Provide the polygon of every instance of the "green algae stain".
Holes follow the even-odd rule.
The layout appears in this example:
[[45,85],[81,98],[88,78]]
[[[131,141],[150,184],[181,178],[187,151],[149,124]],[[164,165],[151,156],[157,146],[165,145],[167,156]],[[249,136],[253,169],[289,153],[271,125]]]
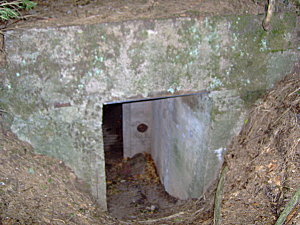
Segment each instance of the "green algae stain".
[[171,51],[168,49],[169,57],[173,59],[175,63],[179,63],[182,65],[188,64],[196,61],[200,55],[200,51],[199,46],[203,39],[203,36],[195,20],[190,20],[192,21],[185,21],[182,25],[182,26],[178,31],[177,33],[179,37],[179,43],[181,43],[183,47],[178,48],[178,47],[171,46]]
[[199,54],[199,49],[197,48],[188,47],[184,48],[179,48],[169,44],[166,50],[166,59],[170,62],[174,64],[184,66],[192,63],[196,61]]
[[127,54],[131,61],[130,64],[130,68],[136,73],[138,73],[138,68],[146,61],[146,57],[145,52],[147,52],[146,44],[137,42],[131,45],[127,51]]
[[135,34],[135,38],[140,41],[144,41],[147,40],[148,36],[149,37],[148,31],[146,30],[142,30],[140,31],[139,31]]
[[252,106],[252,104],[254,104],[256,100],[262,97],[265,92],[265,90],[263,89],[261,90],[257,90],[251,91],[249,90],[242,92],[241,99],[246,103],[244,104],[248,107]]
[[173,143],[173,147],[172,151],[173,149],[174,158],[175,168],[179,171],[183,171],[183,156],[179,140],[176,138],[175,138]]
[[228,62],[232,62],[232,65],[227,67],[227,77],[224,81],[224,86],[227,88],[233,88],[238,90],[241,98],[245,101],[246,105],[252,103],[260,97],[262,92],[267,89],[266,81],[268,77],[273,75],[268,74],[268,70],[270,62],[270,57],[278,52],[292,49],[293,44],[289,38],[294,29],[296,18],[290,15],[286,15],[284,21],[278,17],[274,17],[272,24],[273,29],[269,32],[264,31],[261,26],[261,18],[251,15],[247,15],[240,17],[229,17],[228,20],[231,24],[232,40],[233,46],[229,47],[223,56]]

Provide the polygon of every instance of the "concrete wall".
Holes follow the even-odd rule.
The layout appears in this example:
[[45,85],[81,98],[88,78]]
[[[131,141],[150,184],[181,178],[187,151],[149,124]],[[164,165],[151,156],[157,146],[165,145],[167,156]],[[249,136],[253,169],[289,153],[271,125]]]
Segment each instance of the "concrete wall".
[[[151,154],[157,166],[157,170],[162,183],[169,194],[180,199],[198,198],[202,196],[215,179],[223,162],[221,157],[213,151],[209,150],[209,140],[214,138],[210,136],[212,122],[211,117],[212,99],[208,97],[208,93],[201,93],[194,95],[177,97],[157,100],[123,104],[123,129],[124,157],[132,157],[138,153],[146,152]],[[139,124],[146,124],[148,129],[144,132],[139,132],[137,128]]]
[[[153,141],[152,156],[155,162],[163,184],[168,193],[180,199],[197,198],[202,196],[206,189],[215,179],[222,161],[209,147],[209,140],[214,138],[210,136],[211,112],[212,100],[206,95],[198,95],[153,101],[153,130]],[[208,155],[212,155],[209,161]]]
[[245,106],[256,100],[264,91],[292,69],[293,63],[299,59],[297,30],[299,26],[295,15],[291,14],[274,15],[271,32],[265,33],[261,27],[262,17],[249,15],[241,16],[168,19],[164,20],[132,21],[117,23],[21,30],[9,31],[5,33],[5,48],[8,64],[1,68],[0,107],[8,112],[7,117],[8,124],[18,137],[31,143],[37,152],[53,156],[62,160],[74,170],[76,174],[88,184],[91,192],[101,205],[106,208],[106,191],[102,131],[102,106],[104,102],[129,99],[135,96],[146,97],[168,92],[176,94],[188,90],[211,90],[211,130],[207,149],[213,152],[226,146],[229,140],[241,127]]
[[[138,153],[142,153],[144,152],[151,153],[152,147],[152,132],[153,128],[152,126],[153,122],[152,111],[152,101],[147,101],[145,102],[140,102],[124,104],[122,105],[123,111],[123,149],[124,157],[132,157]],[[137,127],[142,123],[147,126],[147,130],[144,132],[138,132]]]

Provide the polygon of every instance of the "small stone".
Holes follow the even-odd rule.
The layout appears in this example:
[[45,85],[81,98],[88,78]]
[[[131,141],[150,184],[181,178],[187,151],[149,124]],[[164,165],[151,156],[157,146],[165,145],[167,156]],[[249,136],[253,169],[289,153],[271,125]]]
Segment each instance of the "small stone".
[[153,205],[151,205],[150,210],[153,211],[157,210],[159,208],[157,206]]

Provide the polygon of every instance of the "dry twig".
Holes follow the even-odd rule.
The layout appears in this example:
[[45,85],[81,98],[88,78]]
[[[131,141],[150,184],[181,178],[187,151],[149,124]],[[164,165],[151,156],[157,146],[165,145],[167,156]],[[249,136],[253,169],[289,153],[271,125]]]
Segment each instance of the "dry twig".
[[288,203],[287,205],[281,214],[277,221],[275,225],[280,225],[285,224],[283,223],[287,220],[286,219],[291,213],[296,206],[298,203],[299,205],[300,199],[300,188],[299,188],[291,199]]

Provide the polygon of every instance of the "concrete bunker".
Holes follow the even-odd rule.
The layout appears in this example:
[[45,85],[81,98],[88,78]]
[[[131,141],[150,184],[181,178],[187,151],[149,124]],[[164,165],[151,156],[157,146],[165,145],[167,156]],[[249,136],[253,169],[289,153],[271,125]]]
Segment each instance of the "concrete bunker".
[[[127,178],[133,176],[139,176],[143,173],[145,169],[142,163],[147,161],[140,155],[143,153],[151,157],[155,165],[155,169],[161,183],[168,194],[173,197],[180,200],[185,200],[193,198],[200,198],[215,179],[218,169],[222,162],[221,158],[211,167],[212,158],[209,156],[211,151],[207,150],[208,142],[209,129],[211,121],[212,99],[208,97],[209,92],[205,91],[200,92],[152,98],[131,100],[118,102],[110,102],[103,105],[103,120],[102,125],[106,172],[107,186],[109,188],[112,183],[117,184],[118,180],[109,180],[112,179],[118,179],[125,183]],[[121,166],[118,177],[109,173],[115,173],[116,164],[122,164],[122,159],[127,161]],[[109,202],[113,198],[109,196],[111,192],[107,191],[108,209],[115,206]],[[155,205],[155,199],[154,202],[149,202],[155,210],[162,207]],[[143,191],[146,199],[147,191]],[[127,159],[131,160],[128,164]],[[128,190],[123,188],[122,191]]]
[[[168,19],[143,21],[143,20],[64,27],[35,28],[24,30],[14,30],[5,32],[5,49],[7,56],[8,66],[0,68],[0,74],[2,78],[0,91],[1,95],[0,102],[2,109],[8,111],[12,116],[9,122],[9,127],[20,139],[29,142],[34,148],[36,152],[57,158],[65,162],[87,185],[90,192],[104,210],[106,209],[106,189],[102,126],[102,109],[106,102],[117,100],[123,101],[133,96],[141,96],[148,98],[159,93],[173,92],[179,95],[181,91],[210,90],[209,94],[203,96],[199,104],[188,101],[180,104],[176,101],[171,102],[171,98],[165,103],[156,100],[157,110],[150,111],[158,118],[163,118],[164,113],[172,117],[153,123],[155,146],[151,154],[166,190],[174,196],[193,196],[204,191],[213,177],[217,177],[221,153],[231,139],[241,128],[248,105],[254,102],[261,93],[270,88],[278,80],[291,71],[292,66],[299,58],[297,30],[300,24],[294,15],[274,15],[274,31],[267,33],[261,29],[262,16],[248,15],[238,16]],[[200,148],[195,149],[196,143],[180,141],[180,131],[186,129],[186,134],[190,134],[188,123],[197,123],[197,117],[201,117],[206,123],[195,127],[205,126],[207,130],[200,135],[203,140]],[[179,167],[184,166],[190,169],[196,164],[203,168],[198,168],[197,174],[201,169],[202,183],[193,173],[181,174],[178,171],[187,171]],[[199,115],[193,114],[193,107],[181,107],[179,106],[196,105],[205,109]],[[207,154],[205,162],[196,157],[200,149]],[[195,116],[194,120],[185,121],[179,117],[185,113],[186,117]],[[173,121],[183,121],[180,130]],[[164,129],[163,123],[169,124],[170,128],[167,133]],[[163,160],[173,155],[173,159],[166,164]],[[189,154],[183,154],[179,149],[189,149]],[[181,189],[174,189],[174,184],[182,185]],[[159,149],[174,149],[174,151],[159,151]],[[179,184],[178,177],[186,180]],[[139,130],[144,130],[146,126],[140,126]],[[189,114],[184,110],[190,108]],[[170,155],[162,156],[162,152]],[[134,132],[138,132],[135,125]]]

